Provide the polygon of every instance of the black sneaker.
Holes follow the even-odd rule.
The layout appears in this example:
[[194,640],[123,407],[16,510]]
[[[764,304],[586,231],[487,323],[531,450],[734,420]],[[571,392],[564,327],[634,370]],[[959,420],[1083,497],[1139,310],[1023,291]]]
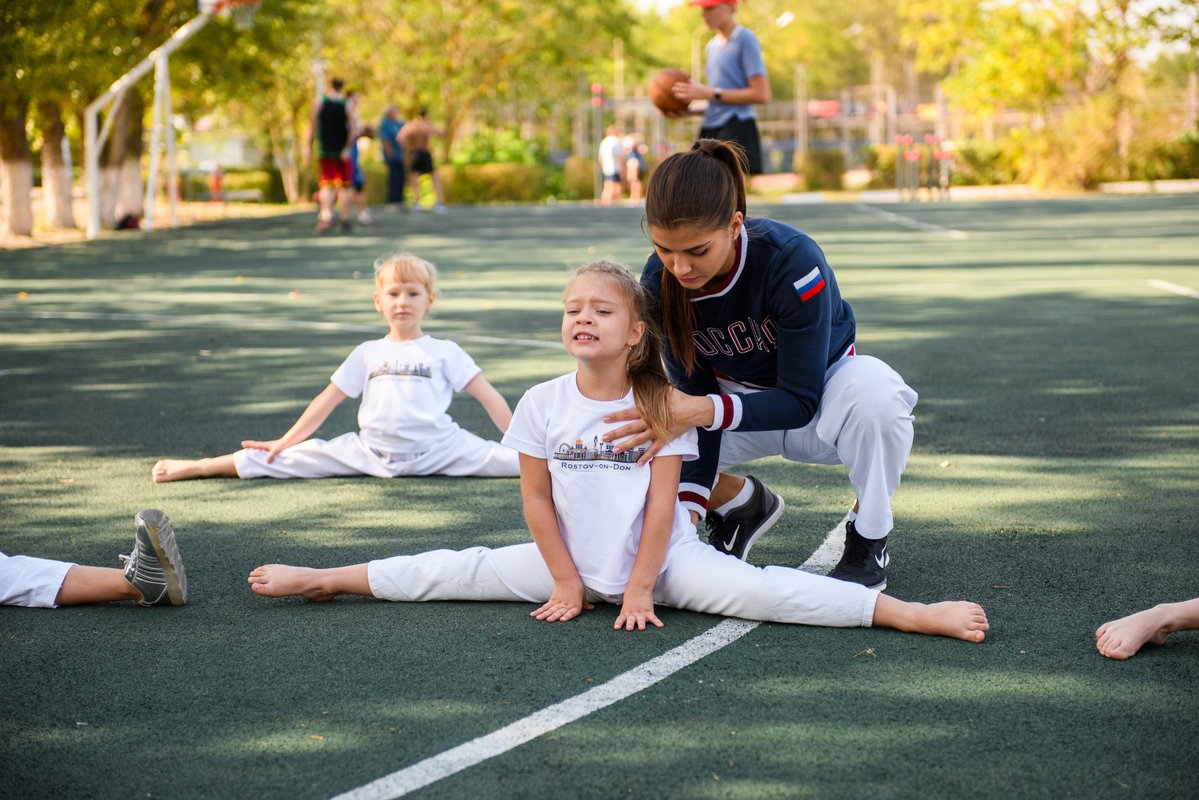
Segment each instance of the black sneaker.
[[744,561],[756,540],[773,526],[782,514],[784,507],[783,499],[771,491],[760,481],[751,475],[745,479],[753,484],[753,492],[749,501],[724,515],[711,510],[706,514],[705,521],[709,534],[709,544],[722,552]]
[[845,551],[830,576],[834,578],[860,584],[872,589],[882,590],[886,588],[886,568],[890,559],[887,550],[887,536],[880,539],[868,539],[858,533],[853,521],[847,521],[846,526]]

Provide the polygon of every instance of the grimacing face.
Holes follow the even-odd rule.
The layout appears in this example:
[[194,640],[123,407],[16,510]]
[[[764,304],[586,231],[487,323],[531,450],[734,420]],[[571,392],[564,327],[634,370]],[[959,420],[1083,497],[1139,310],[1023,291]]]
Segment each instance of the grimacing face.
[[562,337],[565,348],[578,362],[592,362],[626,358],[630,347],[640,341],[645,323],[633,320],[628,304],[611,278],[597,273],[584,273],[574,277],[565,294],[562,327]]

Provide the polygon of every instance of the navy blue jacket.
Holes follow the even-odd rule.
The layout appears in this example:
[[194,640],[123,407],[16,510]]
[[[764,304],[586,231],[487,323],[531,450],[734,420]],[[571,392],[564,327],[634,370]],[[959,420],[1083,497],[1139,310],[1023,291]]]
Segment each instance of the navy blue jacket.
[[[733,268],[722,284],[690,293],[694,315],[693,342],[697,357],[697,371],[687,376],[667,343],[666,358],[672,384],[691,395],[720,395],[713,430],[700,430],[700,459],[684,463],[680,496],[690,508],[706,507],[707,495],[716,478],[721,430],[759,431],[796,429],[808,425],[820,404],[827,368],[843,356],[853,344],[856,332],[853,310],[842,298],[835,277],[818,245],[807,235],[783,223],[764,218],[746,219]],[[655,252],[648,258],[640,280],[656,303],[660,300],[663,264]],[[716,380],[731,380],[754,392],[723,392]]]

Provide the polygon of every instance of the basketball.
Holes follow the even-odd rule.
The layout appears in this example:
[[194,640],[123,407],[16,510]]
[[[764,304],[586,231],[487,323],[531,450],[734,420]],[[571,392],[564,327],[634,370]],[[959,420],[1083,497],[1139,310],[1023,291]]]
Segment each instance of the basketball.
[[677,98],[672,92],[672,88],[676,83],[689,81],[690,77],[685,71],[675,68],[668,68],[660,71],[653,76],[648,87],[648,94],[654,105],[662,112],[682,112],[688,108],[690,102]]

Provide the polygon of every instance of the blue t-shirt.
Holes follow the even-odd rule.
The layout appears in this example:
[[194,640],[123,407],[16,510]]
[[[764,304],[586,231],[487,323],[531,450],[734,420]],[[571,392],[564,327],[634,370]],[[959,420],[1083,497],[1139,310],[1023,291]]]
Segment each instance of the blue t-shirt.
[[[748,87],[750,77],[766,74],[766,68],[760,43],[750,30],[738,25],[733,31],[727,42],[721,43],[719,35],[706,44],[706,77],[709,86],[723,89]],[[737,105],[711,100],[703,117],[702,128],[719,128],[733,118],[750,119],[755,117],[752,105]]]
[[403,157],[402,147],[396,137],[404,124],[402,120],[397,119],[393,119],[385,115],[380,121],[378,131],[379,137],[381,142],[391,142],[393,149],[393,157],[387,157],[387,147],[384,148],[384,156],[387,161],[402,161]]

